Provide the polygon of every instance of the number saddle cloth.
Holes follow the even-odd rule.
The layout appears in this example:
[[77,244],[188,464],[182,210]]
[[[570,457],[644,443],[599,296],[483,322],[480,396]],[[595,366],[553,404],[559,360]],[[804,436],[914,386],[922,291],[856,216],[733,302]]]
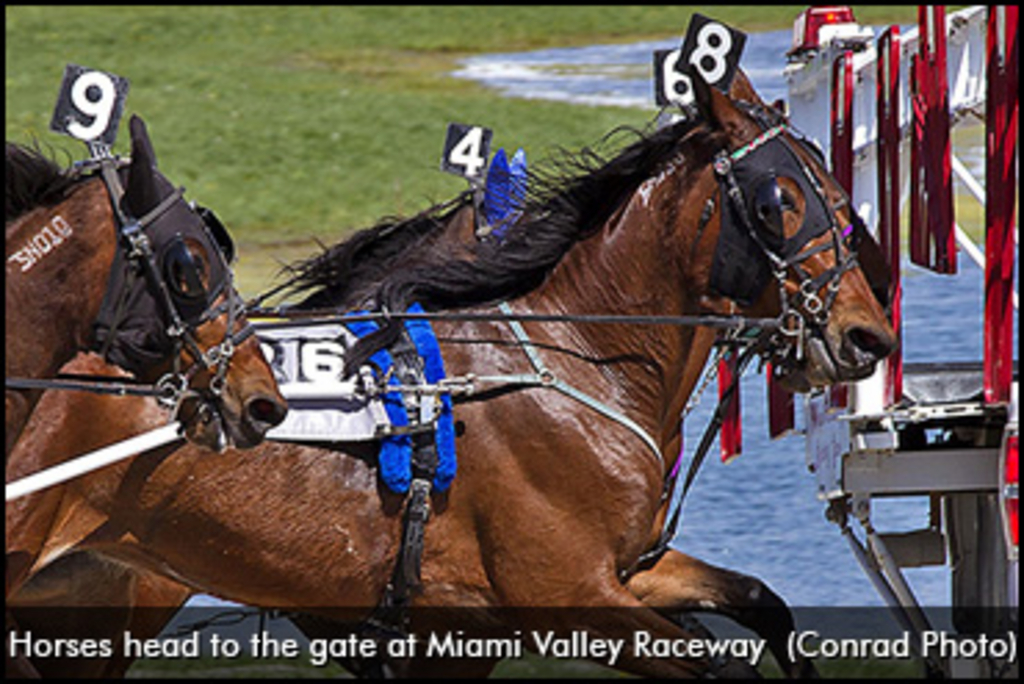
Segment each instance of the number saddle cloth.
[[[316,323],[305,327],[277,324],[271,321],[254,321],[258,336],[290,409],[285,420],[266,434],[270,440],[301,442],[345,442],[380,441],[378,462],[381,479],[391,491],[407,493],[414,476],[431,480],[435,490],[446,491],[456,474],[455,437],[451,396],[434,391],[415,392],[415,387],[435,386],[446,377],[440,348],[428,320],[408,320],[404,322],[405,332],[396,344],[375,353],[367,365],[343,380],[344,353],[359,339],[379,329],[374,321]],[[417,303],[408,310],[416,314],[424,311]]]

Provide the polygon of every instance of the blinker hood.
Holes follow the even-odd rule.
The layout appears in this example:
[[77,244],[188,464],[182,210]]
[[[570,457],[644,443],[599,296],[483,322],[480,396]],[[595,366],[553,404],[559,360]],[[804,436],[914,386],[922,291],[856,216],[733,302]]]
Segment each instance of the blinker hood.
[[[181,321],[190,327],[198,325],[229,282],[228,266],[222,254],[221,240],[214,236],[206,224],[205,216],[192,210],[187,203],[179,199],[151,223],[143,227],[152,249],[149,266],[144,266],[139,259],[128,259],[124,243],[116,250],[109,276],[107,291],[94,327],[94,348],[104,352],[107,360],[137,375],[167,359],[175,350],[175,342],[168,333],[174,318],[158,288],[165,287]],[[183,244],[185,239],[199,242],[206,256],[202,265],[197,264]],[[200,270],[205,270],[208,288],[197,288]],[[168,195],[173,191],[168,182]]]
[[[807,243],[826,232],[834,223],[819,189],[811,182],[810,173],[785,141],[780,138],[773,138],[744,155],[719,177],[722,201],[720,234],[712,264],[710,285],[713,290],[743,306],[752,305],[760,296],[772,277],[772,268],[766,249],[785,261],[799,253]],[[778,202],[778,193],[765,191],[768,184],[777,184],[778,178],[787,178],[797,184],[805,202],[804,221],[796,234],[789,238],[777,235],[758,217],[773,213],[781,215],[782,207],[757,207],[758,203],[772,197]],[[741,197],[736,198],[729,194],[730,184],[739,189]]]

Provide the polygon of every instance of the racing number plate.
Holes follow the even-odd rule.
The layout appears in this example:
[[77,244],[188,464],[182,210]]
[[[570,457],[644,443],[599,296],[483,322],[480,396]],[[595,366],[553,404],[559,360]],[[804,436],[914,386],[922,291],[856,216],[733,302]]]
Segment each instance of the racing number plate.
[[51,130],[67,135],[87,143],[113,146],[129,88],[129,81],[117,75],[73,64],[67,63],[50,126]]
[[682,106],[692,103],[694,98],[690,73],[696,69],[708,84],[727,93],[738,67],[746,41],[746,34],[699,14],[694,13],[682,46],[674,50],[658,50],[654,52],[655,100],[660,107],[674,104]]

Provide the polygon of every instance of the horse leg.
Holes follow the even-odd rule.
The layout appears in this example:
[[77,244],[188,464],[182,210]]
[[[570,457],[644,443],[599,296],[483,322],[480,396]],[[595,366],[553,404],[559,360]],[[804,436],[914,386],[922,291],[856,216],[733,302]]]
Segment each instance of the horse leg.
[[[175,581],[158,574],[136,568],[125,568],[125,571],[134,574],[135,581],[130,598],[131,612],[126,630],[136,639],[147,640],[157,637],[178,612],[193,593],[192,589]],[[111,659],[104,670],[103,678],[124,678],[134,659],[121,655]],[[114,653],[121,653],[122,649],[118,648]]]
[[77,638],[106,639],[113,645],[111,658],[69,659],[52,658],[33,662],[45,678],[87,677],[123,678],[134,660],[123,655],[122,640],[126,630],[136,639],[149,639],[157,636],[192,592],[187,587],[144,571],[138,571],[90,552],[73,552],[56,560],[33,575],[12,598],[10,609],[18,623],[38,637],[52,639],[72,635]]
[[13,651],[11,643],[12,632],[20,634],[24,631],[16,621],[9,608],[5,614],[6,650],[5,679],[37,679],[42,677],[39,672],[27,656],[19,652],[16,656],[12,656]]
[[542,635],[553,633],[566,638],[582,631],[594,639],[602,638],[623,643],[621,654],[614,664],[600,658],[592,660],[634,674],[647,677],[723,677],[760,678],[754,665],[733,658],[721,659],[710,659],[706,657],[653,657],[634,645],[639,645],[637,635],[643,635],[648,645],[654,643],[677,643],[705,639],[703,630],[695,631],[668,619],[660,613],[645,605],[611,576],[603,586],[593,587],[586,594],[590,600],[585,603],[583,598],[569,605],[586,606],[539,613],[543,622],[533,627]]
[[817,676],[813,663],[801,656],[795,663],[789,657],[786,646],[787,636],[795,630],[793,616],[783,600],[766,585],[757,578],[713,566],[670,548],[651,569],[636,573],[626,583],[627,588],[646,605],[667,615],[684,611],[702,611],[722,614],[750,629],[763,638],[786,676],[803,678]]

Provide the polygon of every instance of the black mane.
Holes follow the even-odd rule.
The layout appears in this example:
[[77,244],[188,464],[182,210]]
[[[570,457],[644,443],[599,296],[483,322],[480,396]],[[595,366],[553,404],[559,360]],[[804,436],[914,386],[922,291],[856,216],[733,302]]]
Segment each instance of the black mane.
[[28,148],[11,142],[6,142],[6,165],[5,182],[6,204],[6,223],[37,207],[51,205],[63,199],[68,188],[78,180],[77,174],[63,169],[37,149]]
[[[574,244],[597,232],[639,186],[677,156],[688,141],[693,149],[716,150],[709,137],[715,134],[705,126],[683,121],[649,134],[631,131],[638,139],[608,160],[590,147],[575,155],[563,152],[562,157],[530,171],[528,196],[521,207],[523,218],[512,226],[501,243],[429,239],[433,230],[442,233],[448,214],[430,210],[409,221],[418,228],[404,236],[402,224],[390,222],[356,233],[352,238],[293,268],[298,277],[290,284],[294,292],[312,292],[298,307],[351,306],[354,291],[362,295],[361,305],[403,312],[416,301],[429,311],[490,304],[524,295],[540,285]],[[364,339],[350,351],[347,368],[357,368],[370,354],[394,340],[399,328],[395,323]],[[413,247],[419,251],[411,261],[403,252]],[[455,210],[470,200],[462,197]],[[378,263],[366,264],[362,261],[376,258]]]
[[306,297],[295,307],[300,310],[323,308],[349,309],[364,305],[373,298],[375,287],[396,269],[398,260],[408,261],[412,255],[426,254],[455,214],[472,202],[472,193],[467,191],[446,202],[435,205],[409,218],[387,217],[376,225],[359,231],[346,240],[326,248],[319,254],[288,266],[284,270],[291,277],[280,289],[293,294],[307,293]]
[[391,219],[357,233],[319,255],[287,268],[294,276],[288,285],[292,292],[308,294],[297,308],[335,307],[341,309],[358,304],[403,311],[416,301],[429,311],[487,304],[523,295],[539,286],[574,244],[598,231],[639,185],[675,157],[692,131],[709,134],[706,129],[684,121],[647,135],[631,130],[638,139],[609,160],[590,147],[577,154],[566,153],[530,172],[528,197],[521,208],[524,218],[510,228],[503,241],[462,244],[435,238],[442,233],[448,219],[472,200],[469,192],[403,221]]

